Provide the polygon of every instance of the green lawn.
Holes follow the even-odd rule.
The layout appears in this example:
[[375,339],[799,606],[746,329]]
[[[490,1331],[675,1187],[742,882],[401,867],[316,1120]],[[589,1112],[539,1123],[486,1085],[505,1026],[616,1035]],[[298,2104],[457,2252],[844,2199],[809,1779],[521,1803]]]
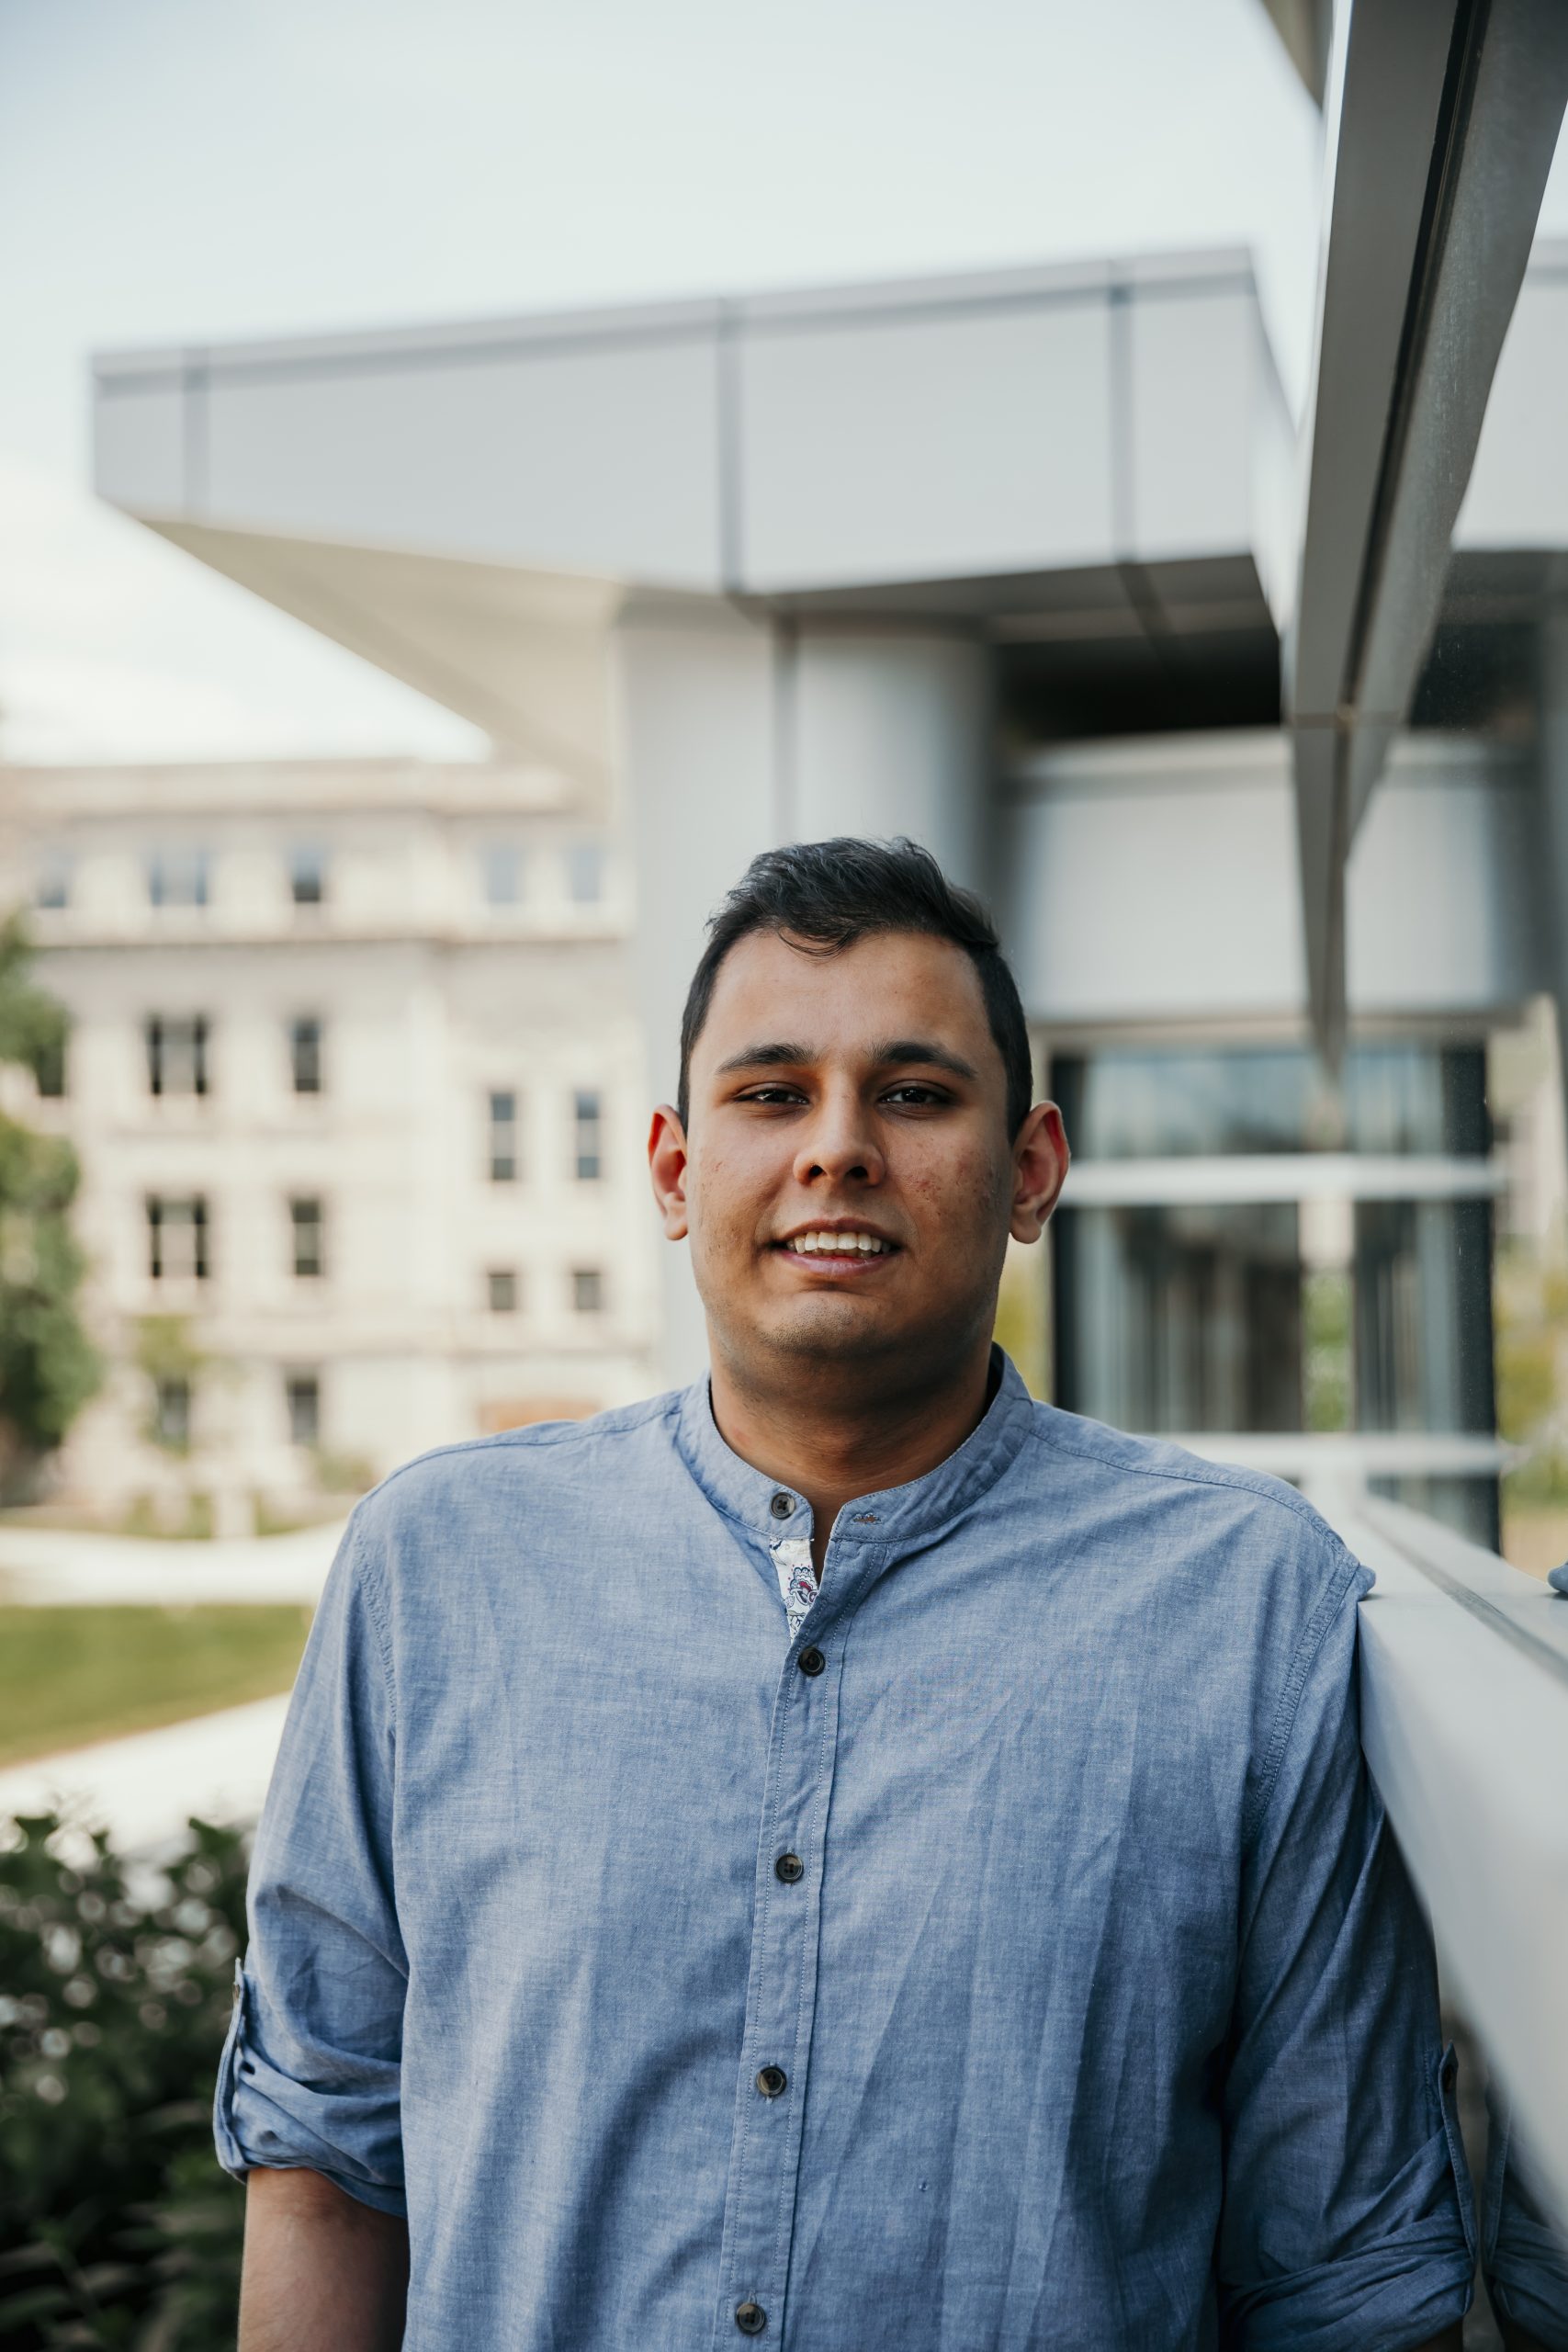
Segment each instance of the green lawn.
[[0,1606],[0,1765],[201,1714],[288,1689],[297,1668],[312,1613],[307,1607],[213,1604],[183,1608]]

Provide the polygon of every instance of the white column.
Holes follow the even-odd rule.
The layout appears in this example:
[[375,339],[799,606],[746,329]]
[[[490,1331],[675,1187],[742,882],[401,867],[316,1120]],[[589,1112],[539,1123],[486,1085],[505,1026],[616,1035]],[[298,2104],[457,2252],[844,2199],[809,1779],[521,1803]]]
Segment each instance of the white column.
[[991,658],[978,639],[939,633],[887,632],[802,626],[787,662],[784,736],[789,772],[784,782],[788,822],[795,839],[908,834],[931,851],[953,880],[985,888],[991,754]]
[[[778,839],[774,647],[771,629],[716,606],[684,620],[628,616],[617,634],[621,776],[637,880],[633,967],[645,1036],[649,1103],[676,1098],[680,1018],[710,912],[756,854]],[[659,1239],[663,1263],[662,1375],[672,1384],[694,1379],[706,1363],[705,1329],[684,1246]]]
[[[985,886],[989,798],[990,662],[981,642],[958,636],[754,622],[716,605],[683,616],[630,612],[617,631],[621,775],[637,872],[636,970],[652,1101],[675,1097],[680,1016],[710,912],[759,850],[783,841],[908,833],[930,847],[954,880]],[[671,1381],[694,1378],[705,1361],[705,1335],[683,1245],[665,1246],[663,1365]]]
[[1560,1057],[1562,1065],[1564,1092],[1568,1095],[1568,610],[1549,610],[1540,625],[1540,771],[1546,933],[1546,982],[1555,1001]]

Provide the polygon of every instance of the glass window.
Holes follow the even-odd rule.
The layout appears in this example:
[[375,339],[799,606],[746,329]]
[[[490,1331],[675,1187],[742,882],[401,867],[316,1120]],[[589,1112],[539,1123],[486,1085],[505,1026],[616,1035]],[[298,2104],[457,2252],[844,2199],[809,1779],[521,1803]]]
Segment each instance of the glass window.
[[65,909],[70,904],[72,872],[70,861],[62,852],[46,853],[35,869],[33,902],[39,910],[57,910]]
[[324,1213],[321,1199],[312,1196],[292,1198],[289,1204],[292,1232],[292,1259],[294,1275],[302,1278],[321,1277],[324,1272]]
[[299,906],[321,905],[325,899],[326,859],[324,851],[317,844],[295,844],[290,851],[288,863],[290,891],[293,903]]
[[183,845],[155,849],[147,860],[147,881],[150,902],[155,907],[206,906],[209,901],[209,857],[205,849]]
[[33,1067],[35,1081],[39,1094],[43,1097],[62,1098],[67,1092],[66,1035],[63,1029],[39,1046],[34,1055]]
[[602,1271],[596,1268],[579,1268],[573,1270],[571,1278],[574,1312],[582,1313],[596,1313],[602,1309],[604,1302],[604,1283]]
[[523,895],[524,862],[522,851],[512,843],[493,842],[484,845],[480,852],[480,868],[484,898],[490,906],[514,906],[520,902]]
[[1432,1048],[1404,1046],[1363,1046],[1346,1057],[1345,1085],[1348,1145],[1353,1149],[1367,1153],[1485,1156],[1492,1143],[1486,1103],[1484,1050],[1479,1046]]
[[209,1273],[208,1226],[207,1204],[203,1196],[177,1198],[154,1194],[146,1201],[150,1276],[155,1281],[205,1280]]
[[1491,1433],[1495,1426],[1491,1314],[1491,1209],[1485,1200],[1378,1201],[1357,1204],[1354,1214],[1355,1385],[1357,1426],[1364,1430]]
[[145,1034],[149,1090],[152,1096],[208,1094],[208,1024],[205,1015],[170,1017],[152,1014],[146,1019]]
[[493,1313],[509,1314],[516,1311],[519,1304],[519,1285],[517,1272],[512,1269],[491,1269],[487,1274],[487,1291],[489,1310]]
[[1140,1433],[1294,1430],[1302,1426],[1302,1283],[1294,1204],[1066,1207],[1055,1217],[1056,1400],[1066,1408]]
[[315,1016],[301,1016],[292,1021],[289,1027],[289,1053],[293,1091],[297,1094],[313,1094],[322,1091],[321,1022]]
[[492,1091],[488,1097],[489,1138],[488,1159],[490,1181],[498,1182],[516,1181],[518,1172],[518,1098],[513,1091]]
[[319,1442],[321,1427],[320,1387],[319,1377],[313,1374],[294,1373],[286,1377],[286,1396],[290,1441],[294,1445],[313,1446]]
[[567,853],[567,871],[569,894],[572,903],[580,905],[598,904],[603,898],[604,879],[604,853],[598,843],[579,843],[571,846]]
[[1483,1049],[1393,1044],[1356,1046],[1345,1057],[1342,1085],[1337,1090],[1312,1054],[1299,1048],[1248,1048],[1214,1052],[1109,1047],[1088,1057],[1060,1057],[1053,1066],[1052,1084],[1074,1153],[1092,1160],[1324,1150],[1450,1155],[1483,1153],[1488,1149]]
[[573,1095],[574,1147],[574,1173],[579,1181],[597,1181],[603,1174],[602,1146],[602,1097],[596,1090],[579,1090]]
[[154,1434],[158,1443],[175,1451],[186,1451],[190,1442],[191,1391],[189,1379],[182,1376],[159,1377],[155,1384]]

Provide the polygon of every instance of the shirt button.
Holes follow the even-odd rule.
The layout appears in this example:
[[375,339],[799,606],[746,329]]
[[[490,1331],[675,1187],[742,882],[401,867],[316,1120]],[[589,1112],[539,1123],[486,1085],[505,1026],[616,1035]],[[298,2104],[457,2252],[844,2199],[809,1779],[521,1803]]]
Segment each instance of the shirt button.
[[734,2315],[737,2326],[743,2334],[753,2335],[761,2334],[766,2327],[766,2312],[754,2301],[747,2300],[737,2305]]
[[814,1646],[809,1646],[799,1654],[797,1664],[802,1673],[813,1678],[821,1674],[826,1665],[826,1660],[820,1650]]
[[790,1517],[795,1512],[795,1505],[794,1497],[784,1491],[777,1491],[772,1496],[770,1506],[772,1515],[776,1519],[782,1520]]
[[756,2087],[762,2097],[771,2100],[780,2096],[787,2086],[787,2077],[784,2070],[773,2064],[763,2065],[755,2077]]
[[792,1851],[787,1851],[778,1856],[774,1865],[775,1875],[783,1883],[791,1884],[797,1883],[804,1875],[804,1864],[799,1857]]

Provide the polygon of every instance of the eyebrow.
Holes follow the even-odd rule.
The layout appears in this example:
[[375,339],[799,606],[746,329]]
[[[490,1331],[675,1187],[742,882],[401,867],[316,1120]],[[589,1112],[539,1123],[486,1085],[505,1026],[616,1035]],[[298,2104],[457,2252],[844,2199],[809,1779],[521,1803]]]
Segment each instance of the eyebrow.
[[[896,1039],[878,1043],[871,1048],[870,1060],[875,1069],[933,1067],[972,1082],[978,1075],[969,1063],[948,1049],[928,1039]],[[745,1069],[807,1065],[818,1058],[818,1050],[806,1044],[790,1041],[769,1041],[751,1044],[722,1062],[716,1074],[722,1076]]]

